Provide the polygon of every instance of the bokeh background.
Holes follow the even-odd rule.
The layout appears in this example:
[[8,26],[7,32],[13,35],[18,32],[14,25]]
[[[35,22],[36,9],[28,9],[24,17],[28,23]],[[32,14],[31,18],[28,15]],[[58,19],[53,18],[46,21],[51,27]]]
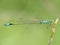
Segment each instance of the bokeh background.
[[[0,45],[48,45],[48,40],[50,36],[51,32],[51,28],[47,28],[47,25],[45,24],[31,24],[19,25],[5,26],[4,25],[5,23],[10,22],[16,24],[24,23],[29,22],[40,22],[38,21],[43,19],[44,21],[45,19],[49,20],[53,20],[53,22],[56,18],[56,17],[60,18],[60,0],[0,0]],[[60,27],[59,29],[60,19],[56,28],[56,31],[54,39],[51,45],[60,45],[60,29],[59,31]]]

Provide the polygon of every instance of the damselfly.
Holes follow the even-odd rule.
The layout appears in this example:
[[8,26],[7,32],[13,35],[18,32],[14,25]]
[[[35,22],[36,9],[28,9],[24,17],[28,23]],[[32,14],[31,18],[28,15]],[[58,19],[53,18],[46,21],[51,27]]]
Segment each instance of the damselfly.
[[33,23],[32,22],[28,23],[17,24],[11,23],[5,23],[4,26],[18,25],[27,24],[48,24],[49,24],[49,26],[52,24],[51,36],[49,40],[48,41],[48,45],[50,45],[52,42],[54,37],[55,31],[56,26],[58,21],[58,17],[54,22],[50,20],[42,20],[38,21],[38,23],[33,22]]
[[30,22],[18,24],[10,23],[5,23],[4,26],[8,26],[15,25],[19,25],[30,24],[46,24],[51,25],[52,23],[52,21],[50,20],[41,20],[37,22],[32,22],[28,23]]

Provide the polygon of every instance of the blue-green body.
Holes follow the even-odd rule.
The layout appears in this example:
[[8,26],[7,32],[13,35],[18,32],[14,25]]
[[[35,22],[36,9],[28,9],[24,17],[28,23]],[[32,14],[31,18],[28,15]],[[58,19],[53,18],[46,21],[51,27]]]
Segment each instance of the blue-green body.
[[53,22],[50,20],[42,20],[41,19],[40,24],[51,24]]
[[[42,20],[41,19],[40,24],[52,24],[52,21],[48,20]],[[3,24],[6,26],[14,25],[11,23],[5,23],[7,24]]]
[[8,26],[13,25],[10,23],[7,23],[3,25]]

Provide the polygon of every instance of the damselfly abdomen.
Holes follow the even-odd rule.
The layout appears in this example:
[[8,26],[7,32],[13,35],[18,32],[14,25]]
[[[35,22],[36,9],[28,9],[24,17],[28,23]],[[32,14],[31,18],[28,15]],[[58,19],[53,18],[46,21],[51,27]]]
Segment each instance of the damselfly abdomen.
[[11,23],[7,23],[3,25],[6,26],[15,25]]

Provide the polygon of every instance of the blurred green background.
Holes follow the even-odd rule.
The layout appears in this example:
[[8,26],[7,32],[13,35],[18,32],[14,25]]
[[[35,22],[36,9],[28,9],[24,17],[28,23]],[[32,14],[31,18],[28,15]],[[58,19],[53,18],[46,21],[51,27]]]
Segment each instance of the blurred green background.
[[[5,23],[10,22],[15,24],[19,24],[23,22],[25,23],[26,22],[32,22],[28,20],[33,20],[37,19],[40,20],[44,19],[45,20],[46,19],[55,20],[56,17],[60,18],[60,0],[0,0],[0,45],[48,45],[48,40],[50,36],[51,32],[50,34],[51,30],[51,28],[47,28],[47,25],[43,24],[32,24],[18,25],[8,26],[4,26]],[[55,36],[53,41],[51,45],[60,45],[60,34],[59,36],[60,33],[60,29],[59,31],[60,28],[59,27],[60,21],[59,21],[57,26]]]

